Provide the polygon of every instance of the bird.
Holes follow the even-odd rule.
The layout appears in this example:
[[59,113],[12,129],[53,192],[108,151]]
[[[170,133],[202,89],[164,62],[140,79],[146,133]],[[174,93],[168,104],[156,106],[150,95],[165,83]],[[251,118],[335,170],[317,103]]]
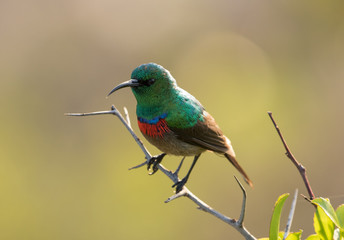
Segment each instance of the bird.
[[176,187],[176,193],[179,193],[187,182],[194,167],[201,154],[208,150],[225,156],[229,161],[242,175],[245,181],[252,187],[253,183],[238,162],[230,140],[226,137],[211,115],[205,109],[199,101],[192,95],[178,86],[176,81],[168,70],[162,66],[155,63],[147,63],[139,66],[132,71],[130,80],[124,82],[118,85],[111,90],[108,96],[120,89],[130,87],[137,101],[136,112],[138,125],[139,129],[147,141],[159,149],[162,153],[151,158],[146,166],[148,170],[152,167],[152,174],[158,170],[157,166],[166,155],[173,155],[186,157],[190,155],[194,157],[192,164],[185,177],[175,183],[172,187]]

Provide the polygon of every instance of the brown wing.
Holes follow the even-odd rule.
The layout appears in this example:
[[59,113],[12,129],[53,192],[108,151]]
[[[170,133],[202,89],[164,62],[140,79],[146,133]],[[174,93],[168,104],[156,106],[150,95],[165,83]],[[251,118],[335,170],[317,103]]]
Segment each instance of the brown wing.
[[228,138],[224,136],[221,130],[217,124],[212,116],[208,113],[204,111],[204,121],[200,121],[193,127],[185,129],[174,128],[170,128],[176,135],[178,139],[193,145],[199,146],[205,149],[213,151],[219,153],[223,154],[243,176],[245,180],[251,187],[253,186],[252,182],[247,175],[243,169],[236,160],[234,151]]
[[175,133],[178,139],[193,145],[199,146],[205,149],[224,154],[224,153],[228,152],[231,148],[227,139],[224,135],[212,116],[208,113],[204,111],[203,116],[204,114],[204,121],[200,121],[194,126],[190,128],[171,128],[170,126],[171,131]]

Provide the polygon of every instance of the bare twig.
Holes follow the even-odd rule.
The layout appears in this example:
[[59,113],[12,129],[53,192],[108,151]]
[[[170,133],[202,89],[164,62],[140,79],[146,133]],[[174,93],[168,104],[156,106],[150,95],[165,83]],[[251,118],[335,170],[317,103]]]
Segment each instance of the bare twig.
[[[164,202],[169,202],[173,200],[182,196],[187,197],[197,205],[199,209],[209,213],[214,216],[233,227],[239,232],[248,240],[257,240],[243,225],[244,214],[245,212],[246,195],[245,191],[241,185],[238,180],[237,180],[243,191],[244,195],[244,199],[243,206],[239,220],[237,221],[234,219],[228,217],[215,210],[208,205],[191,192],[188,188],[184,186],[182,190],[178,193],[169,198]],[[65,115],[70,116],[88,116],[106,114],[112,114],[117,116],[131,134],[145,155],[147,161],[146,162],[132,168],[131,169],[137,168],[143,166],[148,163],[148,162],[152,156],[151,155],[140,140],[133,131],[128,121],[129,117],[127,115],[127,121],[125,121],[123,117],[117,109],[113,105],[110,111],[105,111],[85,113],[69,113]],[[182,161],[175,173],[165,168],[161,163],[157,165],[158,169],[171,179],[176,184],[179,180],[178,175],[177,175],[183,160]]]
[[[113,104],[110,111],[103,111],[84,113],[67,113],[64,115],[69,116],[92,116],[97,115],[112,114],[118,117],[120,120],[125,126],[135,140],[138,144],[141,149],[145,155],[147,162],[151,157],[151,155],[147,149],[146,149],[141,141],[136,135],[133,131],[129,124],[127,123],[121,114],[115,107]],[[133,168],[137,168],[139,166],[137,166]]]
[[283,137],[281,132],[273,117],[272,116],[272,112],[268,112],[268,114],[275,127],[282,142],[286,151],[286,154],[287,156],[297,168],[301,175],[308,192],[310,198],[312,201],[315,197],[314,194],[312,190],[306,174],[306,170],[304,166],[298,162],[291,152],[284,138]]
[[297,199],[298,193],[298,189],[296,189],[294,195],[291,207],[289,214],[287,223],[283,239],[284,240],[286,239],[289,233],[291,226],[295,210]]

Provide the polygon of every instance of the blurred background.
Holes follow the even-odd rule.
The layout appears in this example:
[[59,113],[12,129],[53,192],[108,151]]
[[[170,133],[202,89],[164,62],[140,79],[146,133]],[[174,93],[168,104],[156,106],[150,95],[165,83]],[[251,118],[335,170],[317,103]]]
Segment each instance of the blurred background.
[[[108,110],[113,103],[120,109],[127,106],[136,133],[135,100],[129,89],[120,90],[106,100],[105,96],[114,86],[129,79],[132,70],[142,63],[156,62],[170,70],[180,86],[195,96],[215,118],[226,135],[231,139],[239,161],[254,182],[254,190],[245,185],[248,195],[245,226],[256,237],[268,236],[270,219],[274,203],[279,195],[299,189],[300,193],[308,195],[297,170],[284,155],[285,151],[266,111],[272,111],[294,155],[307,169],[310,182],[316,196],[329,197],[335,208],[344,201],[343,178],[344,108],[344,1],[268,1],[181,0],[171,1],[150,0],[142,1],[107,0],[91,1],[71,0],[49,1],[43,0],[13,1],[1,0],[0,5],[0,132],[0,239],[14,240],[25,239],[84,239],[243,239],[236,231],[212,216],[197,210],[195,205],[187,199],[181,199],[165,204],[165,200],[173,194],[172,182],[160,172],[148,177],[145,167],[131,171],[127,169],[144,161],[144,155],[118,119],[112,116],[76,118],[63,116],[65,112],[82,112]],[[189,189],[214,208],[231,217],[238,219],[243,195],[232,175],[238,174],[225,158],[209,153],[202,155],[188,183]],[[313,207],[300,197],[297,204],[292,230],[304,229],[304,238],[313,232]],[[166,157],[163,164],[174,171],[181,157]],[[281,229],[283,230],[292,198],[286,201]],[[192,160],[188,158],[180,175],[185,174]],[[145,141],[147,148],[154,154],[160,153]]]

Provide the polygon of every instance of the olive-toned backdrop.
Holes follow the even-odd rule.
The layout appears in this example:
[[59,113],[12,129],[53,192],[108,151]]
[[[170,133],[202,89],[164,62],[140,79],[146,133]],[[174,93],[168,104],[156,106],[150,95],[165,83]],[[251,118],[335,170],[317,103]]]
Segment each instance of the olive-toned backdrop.
[[[169,69],[180,85],[200,100],[232,141],[239,161],[254,182],[254,189],[247,188],[248,202],[245,226],[257,237],[267,236],[273,205],[279,195],[299,188],[300,193],[307,194],[299,174],[284,154],[284,150],[266,112],[272,111],[294,154],[307,168],[310,181],[316,196],[329,197],[335,207],[344,202],[343,178],[344,108],[344,1],[256,1],[190,0],[162,1],[158,0],[134,1],[103,0],[95,1],[66,0],[54,1],[39,0],[17,1],[2,0],[0,4],[0,210],[0,239],[14,240],[29,239],[39,240],[148,239],[241,239],[240,235],[227,225],[196,209],[194,204],[186,199],[179,199],[168,204],[163,201],[173,194],[172,183],[161,172],[149,177],[144,167],[130,172],[126,169],[143,161],[143,155],[129,134],[115,117],[109,116],[74,118],[64,116],[65,112],[108,110],[113,103],[119,108],[127,106],[136,132],[135,99],[129,89],[121,90],[106,100],[105,95],[117,84],[129,79],[132,70],[140,64],[153,61]],[[203,154],[187,186],[202,199],[216,209],[236,219],[239,215],[242,195],[232,175],[239,175],[226,159],[211,153]],[[292,230],[304,229],[304,236],[312,233],[313,207],[303,199],[298,199]],[[176,169],[180,158],[168,157],[163,162],[167,168]],[[183,169],[183,176],[191,163],[188,158]],[[152,153],[157,154],[157,150],[145,142]],[[281,230],[287,217],[285,208]],[[291,205],[288,199],[286,209]]]

